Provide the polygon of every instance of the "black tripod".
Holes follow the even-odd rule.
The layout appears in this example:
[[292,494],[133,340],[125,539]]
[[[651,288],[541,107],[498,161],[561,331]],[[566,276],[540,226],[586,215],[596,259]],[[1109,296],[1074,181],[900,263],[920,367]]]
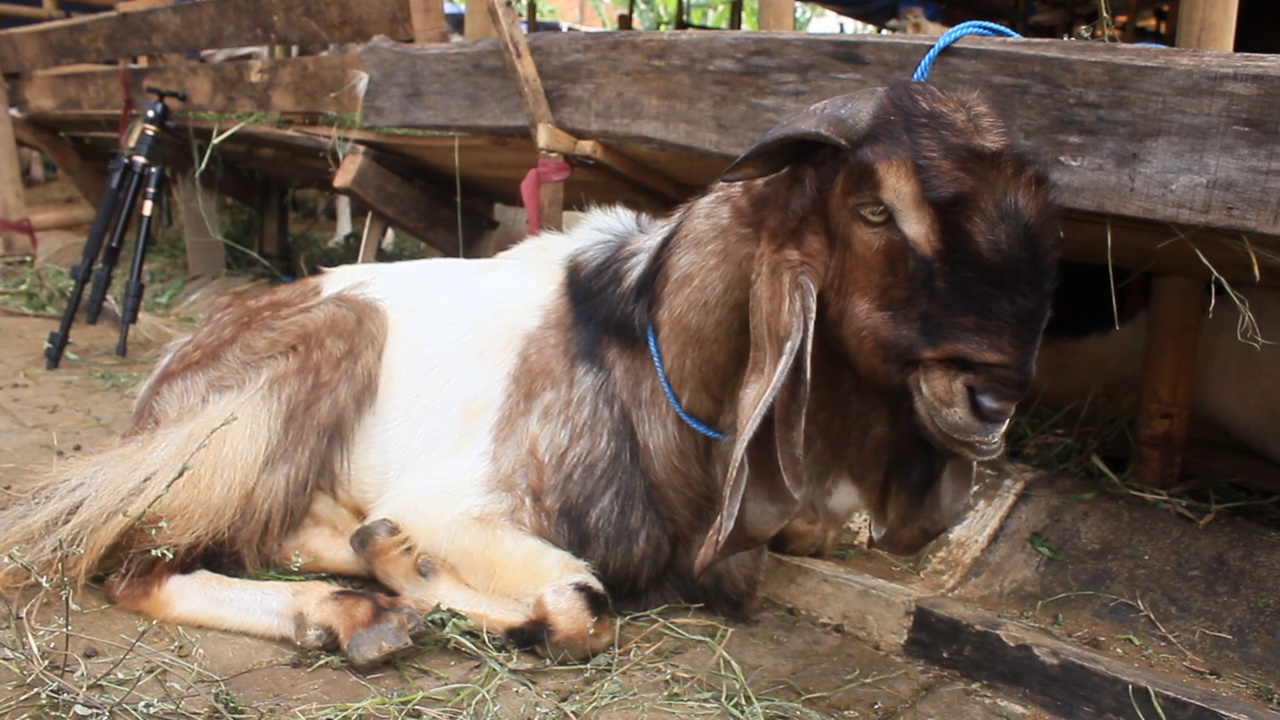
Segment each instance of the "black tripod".
[[[85,312],[85,320],[90,324],[96,323],[109,287],[138,194],[142,189],[143,201],[131,268],[125,288],[121,317],[120,335],[115,354],[126,355],[128,327],[136,322],[144,287],[141,275],[154,212],[162,192],[164,173],[156,158],[162,129],[171,129],[175,126],[168,118],[170,109],[164,102],[169,97],[185,101],[186,93],[147,87],[146,92],[156,96],[144,106],[141,129],[132,146],[111,159],[106,189],[99,203],[79,264],[73,266],[70,271],[74,284],[58,330],[50,334],[45,346],[46,368],[57,368],[69,340],[69,332],[92,268],[101,251],[101,262],[95,274]],[[109,242],[102,248],[108,226],[112,229]]]

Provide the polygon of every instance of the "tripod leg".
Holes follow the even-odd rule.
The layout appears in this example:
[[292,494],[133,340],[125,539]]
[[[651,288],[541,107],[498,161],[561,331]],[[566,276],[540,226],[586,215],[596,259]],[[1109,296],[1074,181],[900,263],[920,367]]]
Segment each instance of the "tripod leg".
[[101,198],[82,253],[81,262],[70,269],[70,275],[74,282],[67,305],[57,330],[50,334],[45,346],[46,368],[50,370],[57,368],[69,341],[69,332],[80,303],[85,286],[89,280],[92,268],[100,253],[107,228],[118,209],[121,185],[128,165],[125,156],[117,155],[110,161],[106,187]]
[[124,184],[123,196],[108,243],[103,251],[101,261],[94,276],[85,314],[85,321],[89,324],[96,324],[112,280],[112,275],[122,249],[123,241],[141,185],[149,163],[136,156],[129,161]]
[[127,338],[130,326],[136,323],[145,286],[142,280],[142,272],[154,214],[160,197],[164,177],[163,170],[157,165],[148,165],[146,169],[145,186],[138,230],[130,272],[125,288],[119,338],[116,353],[119,357],[127,354]]

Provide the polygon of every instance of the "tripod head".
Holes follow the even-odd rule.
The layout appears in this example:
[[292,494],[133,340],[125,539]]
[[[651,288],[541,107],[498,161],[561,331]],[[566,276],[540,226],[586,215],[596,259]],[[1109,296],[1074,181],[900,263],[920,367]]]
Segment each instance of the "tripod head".
[[143,123],[157,129],[172,130],[177,126],[168,119],[170,109],[166,103],[166,98],[172,98],[182,101],[187,101],[187,96],[183,91],[168,90],[150,86],[145,87],[146,93],[155,95],[155,99],[147,102],[143,110]]

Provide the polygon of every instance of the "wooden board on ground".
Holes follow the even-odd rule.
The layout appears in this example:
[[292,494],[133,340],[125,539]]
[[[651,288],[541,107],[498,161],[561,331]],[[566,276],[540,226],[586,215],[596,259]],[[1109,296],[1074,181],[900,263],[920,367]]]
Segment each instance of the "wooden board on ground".
[[[1280,127],[1276,124],[1273,98],[1280,94],[1280,57],[1078,42],[966,38],[940,55],[930,80],[944,88],[981,89],[1030,144],[1048,158],[1067,205],[1077,210],[1266,234],[1280,234]],[[580,138],[732,156],[786,115],[821,99],[907,78],[933,41],[928,39],[755,33],[666,33],[535,34],[528,40],[558,126]],[[438,48],[373,41],[362,52],[364,69],[372,78],[363,105],[364,124],[516,134],[528,124],[496,40]]]
[[27,26],[0,32],[0,73],[13,74],[78,62],[110,61],[128,57],[264,44],[292,44],[318,46],[344,42],[364,42],[380,34],[405,41],[413,36],[407,0],[364,0],[360,2],[316,3],[309,0],[211,0],[121,13],[109,12]]

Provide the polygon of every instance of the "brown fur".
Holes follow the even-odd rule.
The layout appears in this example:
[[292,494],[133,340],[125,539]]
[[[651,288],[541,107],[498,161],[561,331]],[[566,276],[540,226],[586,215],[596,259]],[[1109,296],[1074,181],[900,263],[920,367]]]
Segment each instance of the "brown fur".
[[[214,550],[240,566],[253,568],[273,560],[282,539],[305,518],[313,490],[331,487],[359,419],[375,397],[386,320],[378,306],[349,294],[320,298],[318,283],[304,280],[254,297],[235,297],[217,303],[192,341],[177,345],[153,376],[135,406],[134,421],[121,445],[96,457],[57,468],[27,497],[0,511],[0,551],[21,562],[0,569],[0,589],[23,585],[63,564],[68,575],[79,582],[95,571],[112,569],[124,554],[189,563]],[[121,467],[133,472],[120,482]],[[257,428],[271,428],[268,438]]]

